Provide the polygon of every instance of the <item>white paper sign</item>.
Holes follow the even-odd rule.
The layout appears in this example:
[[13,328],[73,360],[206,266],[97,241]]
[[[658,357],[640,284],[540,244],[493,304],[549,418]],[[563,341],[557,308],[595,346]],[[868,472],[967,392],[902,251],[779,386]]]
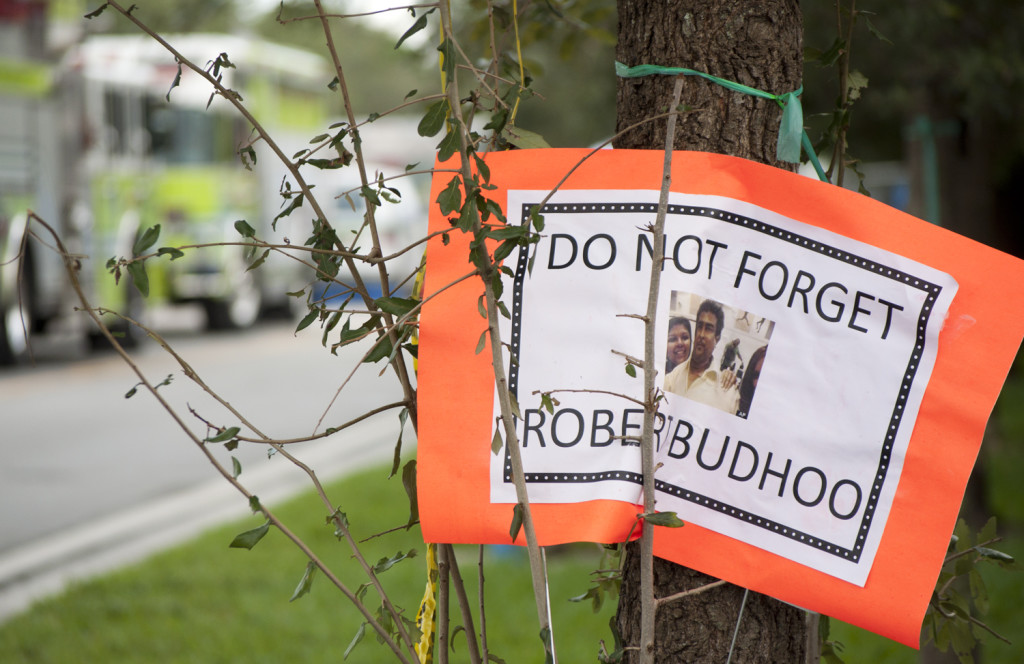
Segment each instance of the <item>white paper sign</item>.
[[[899,256],[734,199],[672,193],[665,228],[665,256],[658,305],[659,389],[665,389],[656,423],[658,509],[862,586],[867,579],[902,469],[904,454],[934,361],[938,334],[958,285],[949,275]],[[561,191],[544,207],[544,238],[526,254],[514,254],[505,261],[517,274],[504,299],[513,315],[502,334],[516,360],[508,363],[510,384],[524,418],[517,425],[531,502],[567,503],[603,498],[641,503],[639,445],[643,416],[642,377],[626,374],[627,358],[643,359],[643,321],[650,281],[658,191]],[[507,450],[491,459],[491,502],[516,502]],[[509,191],[509,224],[521,223],[545,192]],[[690,336],[684,363],[669,373],[671,357],[683,358],[682,336]],[[540,393],[548,393],[556,404],[552,413],[542,407]],[[669,357],[669,320],[676,320]]]

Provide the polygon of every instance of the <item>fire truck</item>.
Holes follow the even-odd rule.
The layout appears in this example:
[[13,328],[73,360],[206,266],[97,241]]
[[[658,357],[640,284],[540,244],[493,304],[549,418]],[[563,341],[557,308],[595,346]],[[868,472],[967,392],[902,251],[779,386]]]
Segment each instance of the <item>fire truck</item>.
[[[96,331],[76,307],[78,303],[53,242],[30,218],[30,211],[55,229],[78,265],[78,278],[92,306],[139,319],[151,305],[193,303],[203,306],[209,328],[249,327],[267,308],[287,306],[288,295],[309,278],[298,261],[271,260],[258,270],[245,270],[252,261],[251,249],[240,246],[236,222],[243,219],[265,241],[305,240],[309,219],[277,219],[283,202],[279,194],[286,172],[255,138],[252,126],[205,79],[184,67],[162,45],[145,35],[84,35],[81,0],[0,0],[0,363],[13,363],[25,355],[32,336],[55,334],[87,335]],[[184,58],[215,71],[226,87],[242,96],[247,108],[272,136],[308,138],[325,127],[329,77],[325,62],[318,55],[252,38],[221,34],[191,34],[166,37]],[[160,224],[159,246],[204,246],[175,259],[165,255],[146,261],[149,296],[143,300],[127,274],[115,279],[108,260],[131,256],[138,235]],[[246,169],[239,157],[239,150],[254,144]],[[121,317],[109,316],[110,326],[133,330]]]

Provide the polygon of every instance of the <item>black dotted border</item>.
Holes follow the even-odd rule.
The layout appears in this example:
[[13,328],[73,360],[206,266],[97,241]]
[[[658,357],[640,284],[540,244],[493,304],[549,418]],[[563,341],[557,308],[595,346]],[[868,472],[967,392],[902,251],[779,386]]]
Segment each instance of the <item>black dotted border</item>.
[[[711,207],[680,205],[668,205],[668,215],[707,217],[762,233],[802,248],[899,282],[924,292],[926,296],[919,315],[917,336],[891,416],[889,426],[881,450],[878,467],[855,543],[847,547],[815,537],[810,534],[675,485],[659,480],[654,483],[658,490],[756,526],[828,553],[856,562],[860,559],[889,467],[893,446],[901,423],[905,405],[925,347],[927,324],[942,287],[929,281],[837,248],[748,217]],[[592,203],[588,204],[545,204],[541,214],[647,213],[656,214],[658,205],[654,203]],[[629,471],[610,470],[596,473],[525,473],[527,483],[586,483],[611,480],[619,480],[642,484],[642,475]],[[512,332],[510,343],[513,356],[518,357],[522,342],[522,306],[523,288],[529,260],[528,252],[520,251],[513,287]],[[510,362],[508,373],[510,390],[518,398],[519,362]],[[509,453],[506,448],[504,482],[512,482],[512,471]],[[521,219],[528,220],[535,204],[523,204]]]

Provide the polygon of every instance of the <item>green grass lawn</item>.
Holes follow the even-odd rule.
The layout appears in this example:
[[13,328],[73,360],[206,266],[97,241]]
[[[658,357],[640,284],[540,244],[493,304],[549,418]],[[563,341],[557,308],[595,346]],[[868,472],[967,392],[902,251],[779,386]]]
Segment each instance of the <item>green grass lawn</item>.
[[[235,535],[263,523],[255,518],[209,532],[194,541],[107,576],[76,585],[63,594],[46,600],[0,626],[0,663],[88,663],[339,662],[362,622],[361,616],[323,575],[316,576],[310,593],[289,603],[307,563],[299,550],[274,528],[253,550],[227,548]],[[486,616],[491,652],[510,663],[543,661],[525,552],[516,547],[486,547]],[[590,604],[567,601],[588,589],[590,572],[600,566],[600,549],[594,545],[575,545],[551,549],[548,559],[551,576],[551,601],[559,659],[564,662],[595,662],[599,639],[610,644],[609,622],[615,603],[607,603],[595,614]],[[386,482],[386,469],[377,469],[328,486],[328,495],[349,517],[355,534],[361,539],[405,523],[409,509],[399,477]],[[328,512],[312,492],[274,509],[353,590],[364,581],[346,545],[338,541],[325,521]],[[394,601],[413,617],[426,585],[424,547],[417,527],[370,540],[364,546],[369,563],[415,548],[418,553],[381,576]],[[1019,600],[1024,596],[1024,575],[992,570],[986,573],[992,607],[989,617],[993,628],[1017,642],[1010,647],[988,637],[984,650],[985,663],[1020,661],[1020,641],[1024,636]],[[832,637],[844,643],[846,662],[912,663],[919,653],[854,627],[833,621]],[[391,661],[388,651],[369,633],[345,661],[373,663]],[[462,572],[475,603],[478,547],[458,547]],[[1024,558],[1024,538],[1013,537],[998,548]],[[457,634],[452,662],[466,662],[465,634]],[[366,602],[377,609],[370,592]]]
[[[235,535],[263,523],[255,518],[213,531],[194,541],[107,576],[76,585],[62,595],[42,601],[27,612],[0,626],[0,663],[55,663],[288,662],[339,662],[361,623],[361,616],[323,575],[316,576],[310,593],[289,603],[307,563],[300,551],[274,528],[253,550],[227,548]],[[486,613],[490,651],[511,663],[543,660],[525,552],[514,547],[486,547]],[[568,598],[586,592],[589,573],[599,565],[600,550],[594,544],[558,548],[550,554],[552,619],[561,662],[596,661],[599,639],[610,641],[608,622],[615,608],[608,604],[596,615],[589,604],[568,602]],[[349,516],[355,536],[363,538],[407,522],[408,504],[399,477],[386,481],[386,469],[378,469],[329,486],[327,495]],[[364,581],[347,546],[333,536],[333,527],[325,525],[326,509],[312,493],[274,509],[353,590]],[[417,527],[368,541],[364,554],[370,563],[415,548],[417,557],[399,563],[381,576],[386,588],[413,619],[426,584],[424,547]],[[345,661],[374,663],[393,661],[370,632]],[[475,603],[478,547],[459,547],[462,573]],[[467,661],[464,634],[457,634],[452,662]],[[379,605],[369,592],[366,600],[374,611]]]

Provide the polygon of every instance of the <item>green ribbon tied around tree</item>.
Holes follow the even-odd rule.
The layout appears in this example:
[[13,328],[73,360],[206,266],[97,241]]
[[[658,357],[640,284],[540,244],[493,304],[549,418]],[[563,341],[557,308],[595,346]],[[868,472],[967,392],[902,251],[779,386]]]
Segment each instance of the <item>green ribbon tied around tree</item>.
[[695,70],[684,68],[645,64],[629,67],[616,60],[615,67],[617,76],[624,78],[633,78],[651,75],[666,75],[673,76],[684,75],[699,76],[731,90],[758,97],[775,101],[783,109],[776,151],[777,160],[793,163],[800,163],[801,145],[821,180],[827,183],[828,179],[818,161],[809,138],[803,128],[803,111],[799,98],[803,90],[802,86],[797,90],[780,95],[769,93],[752,87]]

